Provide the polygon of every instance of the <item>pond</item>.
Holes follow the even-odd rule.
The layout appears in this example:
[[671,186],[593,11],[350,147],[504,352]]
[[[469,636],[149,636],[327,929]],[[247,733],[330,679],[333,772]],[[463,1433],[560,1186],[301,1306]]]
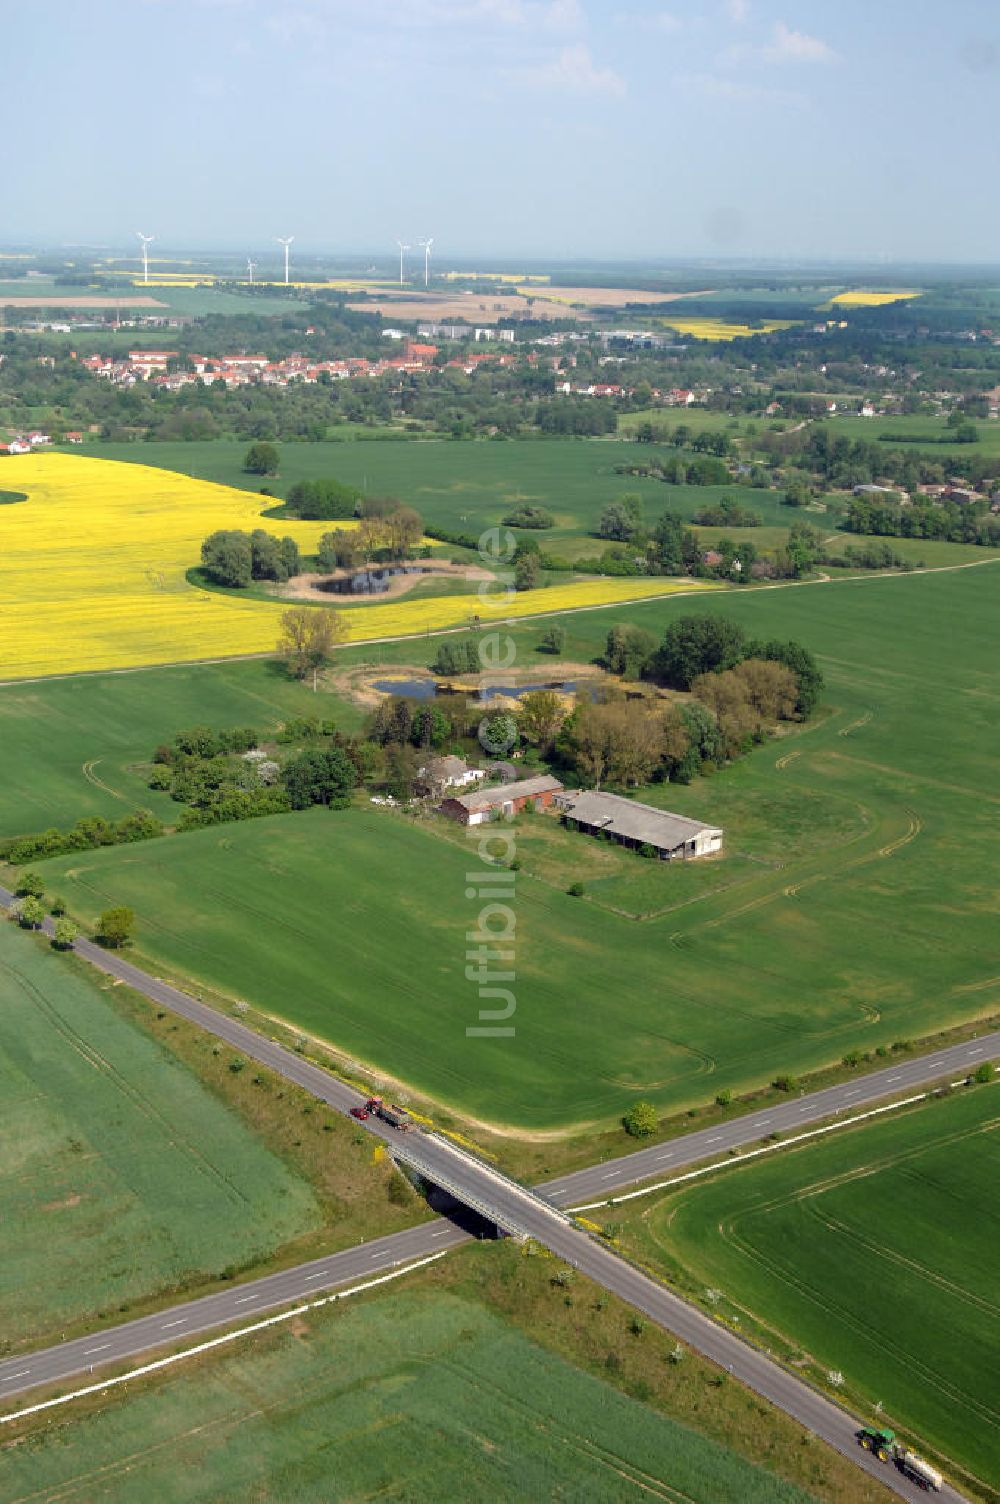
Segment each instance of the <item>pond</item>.
[[[483,684],[471,696],[484,703],[497,698],[519,699],[534,690],[551,689],[566,694],[587,693],[593,695],[596,686],[589,684],[581,684],[576,681],[561,681],[542,683],[535,682],[519,686]],[[430,679],[386,679],[375,681],[373,687],[378,691],[395,696],[422,701],[428,701],[461,691],[439,691],[435,682]]]
[[388,591],[392,578],[401,575],[415,574],[419,575],[433,572],[429,566],[411,565],[386,565],[372,567],[347,576],[340,576],[316,582],[316,589],[337,595],[378,594]]

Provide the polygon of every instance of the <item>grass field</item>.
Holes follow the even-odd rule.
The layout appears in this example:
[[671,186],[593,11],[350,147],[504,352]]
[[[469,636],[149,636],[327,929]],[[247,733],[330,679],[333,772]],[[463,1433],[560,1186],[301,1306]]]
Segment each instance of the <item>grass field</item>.
[[806,1504],[808,1494],[568,1364],[476,1304],[445,1292],[395,1293],[355,1307],[311,1313],[281,1334],[230,1352],[207,1369],[188,1369],[85,1417],[58,1420],[34,1440],[9,1449],[1,1462],[4,1498],[14,1504],[40,1498],[121,1504],[143,1496],[162,1501],[270,1500],[282,1504],[385,1498],[397,1500],[555,1499],[626,1501],[640,1496],[713,1504]]
[[0,1350],[7,1351],[101,1312],[115,1313],[130,1302],[265,1255],[319,1225],[319,1208],[307,1184],[292,1173],[173,1056],[120,1015],[93,980],[6,922],[0,925],[0,1093],[4,1106],[4,1131],[0,1148]]
[[[240,661],[213,665],[190,665],[130,674],[78,676],[38,683],[0,685],[0,717],[5,755],[18,773],[0,783],[0,835],[71,824],[80,817],[97,814],[118,819],[132,808],[152,808],[166,820],[178,810],[169,798],[148,789],[146,774],[135,765],[147,765],[156,745],[192,725],[272,727],[289,715],[315,715],[318,702],[308,687],[289,678],[275,661]],[[361,711],[351,703],[322,696],[322,715],[335,715],[344,730],[354,730],[361,722]]]
[[[797,637],[820,653],[831,713],[711,779],[652,791],[657,802],[725,827],[728,853],[722,861],[672,868],[641,862],[590,877],[584,900],[564,893],[577,874],[568,855],[532,854],[531,819],[517,883],[517,1035],[513,1041],[468,1041],[464,1029],[477,1021],[477,989],[465,979],[464,935],[477,910],[464,898],[468,853],[438,834],[383,812],[307,813],[57,860],[45,868],[64,874],[68,900],[87,920],[113,900],[132,903],[140,915],[140,948],[158,963],[234,991],[478,1116],[509,1124],[550,1126],[610,1118],[640,1094],[671,1107],[839,1060],[841,1055],[991,1012],[1000,997],[992,772],[999,710],[992,651],[997,621],[996,565],[944,574],[850,581],[701,600],[765,636]],[[599,613],[570,618],[567,654],[578,661],[599,649],[610,619]],[[678,608],[664,603],[633,607],[628,618],[659,631]],[[595,860],[581,836],[581,864]]]
[[[56,454],[31,454],[6,460],[5,473],[13,487],[26,491],[28,501],[0,509],[0,680],[274,651],[285,603],[241,600],[192,588],[186,576],[206,535],[220,527],[253,528],[260,520],[261,500],[248,492],[184,477],[172,471],[120,465],[108,460]],[[348,639],[368,639],[468,624],[471,613],[526,616],[692,588],[692,581],[594,579],[523,592],[507,603],[502,595],[490,602],[459,595],[390,600],[374,608],[347,607],[340,611]],[[281,533],[289,532],[306,552],[312,551],[328,524],[281,520]]]
[[[375,495],[394,495],[417,508],[429,523],[475,535],[482,529],[496,525],[513,506],[524,501],[544,505],[555,517],[555,527],[534,535],[542,547],[557,552],[561,537],[596,531],[600,514],[609,501],[624,491],[640,493],[648,519],[655,520],[668,506],[687,516],[727,495],[761,513],[768,522],[789,526],[789,508],[781,507],[778,493],[734,485],[715,487],[680,486],[616,473],[616,465],[647,462],[653,457],[647,444],[601,440],[516,440],[504,442],[425,440],[406,442],[376,439],[361,442],[287,443],[280,445],[280,474],[270,485],[282,497],[298,480],[332,476]],[[153,465],[233,486],[257,486],[241,469],[246,446],[238,442],[214,441],[202,443],[101,444],[94,452],[110,458]],[[727,426],[723,415],[698,414],[677,420],[715,428]],[[592,553],[605,546],[595,536],[589,545]],[[701,425],[699,415],[713,421]]]
[[726,1309],[753,1315],[766,1329],[765,1342],[779,1337],[812,1355],[822,1368],[842,1371],[849,1385],[883,1407],[882,1420],[911,1437],[918,1436],[995,1487],[1000,1485],[1000,1376],[993,1361],[1000,1341],[1000,1226],[995,1191],[1000,1168],[1000,1090],[984,1086],[741,1169],[664,1198],[635,1225],[638,1246],[705,1286],[722,1290]]

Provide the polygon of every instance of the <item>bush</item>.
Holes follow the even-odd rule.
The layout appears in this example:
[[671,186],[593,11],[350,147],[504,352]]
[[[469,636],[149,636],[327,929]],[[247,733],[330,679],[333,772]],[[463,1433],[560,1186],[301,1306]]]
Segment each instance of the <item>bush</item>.
[[794,1076],[787,1074],[781,1074],[772,1080],[772,1085],[775,1089],[786,1093],[794,1091],[798,1085],[797,1080]]
[[585,892],[585,886],[582,882],[576,881],[567,888],[567,895],[576,897],[583,896]]
[[641,1101],[634,1104],[623,1117],[623,1125],[626,1131],[630,1136],[639,1137],[649,1136],[656,1131],[658,1124],[656,1109],[650,1102]]
[[279,460],[279,452],[276,445],[268,441],[259,441],[250,445],[244,457],[243,468],[246,473],[261,475],[272,475],[277,472]]
[[387,1195],[390,1203],[397,1206],[403,1206],[408,1204],[411,1198],[409,1189],[406,1181],[400,1173],[394,1173],[388,1184]]
[[973,1075],[973,1080],[979,1083],[983,1084],[991,1082],[994,1078],[995,1070],[994,1065],[989,1061],[983,1061],[977,1068]]
[[729,1106],[732,1101],[732,1093],[730,1089],[723,1089],[716,1095],[715,1100],[716,1105],[724,1108]]

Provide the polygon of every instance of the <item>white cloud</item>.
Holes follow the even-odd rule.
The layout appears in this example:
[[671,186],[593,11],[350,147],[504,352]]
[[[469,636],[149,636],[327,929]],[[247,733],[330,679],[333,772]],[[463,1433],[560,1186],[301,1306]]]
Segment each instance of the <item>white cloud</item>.
[[803,96],[795,91],[765,86],[705,72],[680,76],[676,81],[681,88],[708,98],[736,103],[766,103],[803,104]]
[[730,20],[737,25],[743,24],[747,20],[749,12],[749,5],[748,0],[726,0],[726,11]]
[[610,68],[604,68],[595,63],[588,47],[583,43],[575,43],[565,47],[549,61],[530,67],[517,70],[514,76],[522,83],[535,88],[585,94],[605,94],[621,96],[627,91],[623,78]]
[[780,21],[775,24],[771,42],[761,50],[761,55],[765,60],[773,62],[790,62],[825,63],[837,60],[836,52],[822,39],[790,28]]

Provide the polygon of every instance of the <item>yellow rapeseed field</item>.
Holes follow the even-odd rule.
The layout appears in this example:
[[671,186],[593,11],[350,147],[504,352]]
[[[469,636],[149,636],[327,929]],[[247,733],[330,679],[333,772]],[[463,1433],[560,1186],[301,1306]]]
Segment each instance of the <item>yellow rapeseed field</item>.
[[867,307],[878,307],[898,301],[915,298],[922,295],[919,291],[900,291],[884,292],[857,290],[850,290],[839,293],[830,299],[832,305]]
[[729,341],[762,333],[769,333],[793,327],[797,321],[779,319],[763,320],[755,327],[719,318],[691,316],[659,318],[658,322],[664,327],[675,330],[680,334],[706,340]]
[[[185,572],[199,561],[202,538],[218,528],[263,526],[294,537],[304,552],[312,552],[329,523],[261,520],[262,499],[251,493],[146,466],[54,453],[9,457],[0,462],[1,488],[26,493],[28,500],[0,507],[0,680],[263,653],[274,650],[285,603],[237,599],[189,585]],[[691,587],[681,580],[625,579],[578,582],[521,593],[508,602],[481,603],[475,595],[392,601],[342,610],[349,640],[358,641],[465,625],[476,610],[484,621],[625,601]]]

